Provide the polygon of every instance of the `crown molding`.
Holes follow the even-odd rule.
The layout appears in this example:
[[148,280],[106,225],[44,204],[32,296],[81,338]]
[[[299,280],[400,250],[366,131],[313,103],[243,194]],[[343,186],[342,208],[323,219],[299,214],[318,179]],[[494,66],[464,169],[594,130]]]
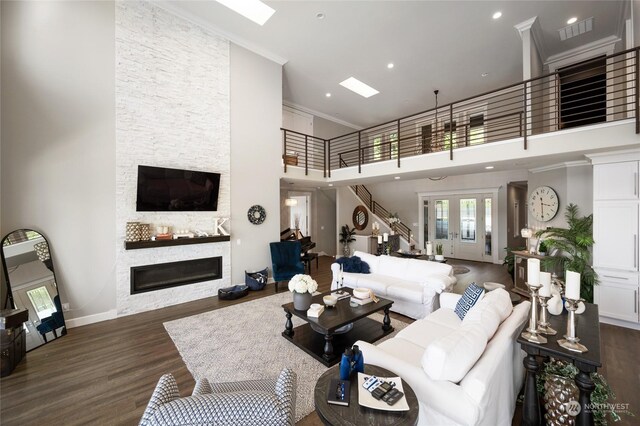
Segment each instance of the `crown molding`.
[[615,151],[611,151],[599,153],[587,154],[586,153],[586,157],[590,159],[592,164],[613,163],[617,162],[640,161],[640,149],[634,148],[636,149],[627,149]]
[[221,29],[203,18],[181,8],[177,3],[166,0],[156,0],[152,4],[170,13],[224,38],[233,43],[282,66],[289,61],[285,58],[258,46],[237,35]]
[[531,169],[528,171],[534,174],[553,170],[570,168],[574,167],[589,166],[591,165],[589,161],[585,160],[577,160],[575,161],[571,161],[558,163],[546,166]]
[[514,26],[514,27],[518,32],[521,38],[524,32],[531,29],[536,21],[537,20],[537,16],[528,19],[522,22],[515,25]]
[[610,55],[614,53],[615,45],[617,42],[621,41],[621,38],[615,35],[611,35],[602,39],[551,56],[544,62],[544,65],[548,65],[551,72],[555,71],[556,69],[573,63],[592,58],[599,55]]
[[328,114],[320,112],[304,106],[295,103],[290,101],[283,100],[283,105],[303,112],[311,114],[315,116],[320,117],[325,119],[354,129],[354,131],[360,130],[364,127],[355,125],[346,121],[335,118]]

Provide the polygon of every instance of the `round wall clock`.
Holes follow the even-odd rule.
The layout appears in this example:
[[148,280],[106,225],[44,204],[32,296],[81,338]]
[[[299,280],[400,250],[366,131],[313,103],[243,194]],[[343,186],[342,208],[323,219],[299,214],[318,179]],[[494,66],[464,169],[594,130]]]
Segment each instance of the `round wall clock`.
[[537,221],[546,222],[554,218],[558,211],[559,207],[559,200],[556,191],[548,186],[540,186],[532,191],[529,197],[528,203],[530,212]]
[[254,205],[249,208],[248,213],[248,220],[253,224],[258,225],[263,223],[266,218],[266,211],[262,206],[258,205]]

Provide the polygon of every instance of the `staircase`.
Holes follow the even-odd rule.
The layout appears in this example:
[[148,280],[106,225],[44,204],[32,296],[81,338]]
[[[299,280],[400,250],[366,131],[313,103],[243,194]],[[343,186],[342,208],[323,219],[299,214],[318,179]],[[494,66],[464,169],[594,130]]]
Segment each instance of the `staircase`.
[[[368,189],[363,185],[354,185],[349,187],[355,194],[370,211],[381,219],[387,226],[391,227],[389,220],[390,213],[377,202],[373,200],[372,195]],[[414,243],[411,238],[411,231],[409,227],[400,221],[399,223],[395,224],[396,233],[400,235],[410,246]]]

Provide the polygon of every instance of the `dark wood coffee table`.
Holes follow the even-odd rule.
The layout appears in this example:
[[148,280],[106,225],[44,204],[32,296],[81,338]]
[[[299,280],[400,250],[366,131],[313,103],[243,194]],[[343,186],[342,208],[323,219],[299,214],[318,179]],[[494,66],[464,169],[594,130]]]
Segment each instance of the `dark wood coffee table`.
[[[317,381],[314,392],[314,400],[316,411],[323,423],[329,425],[384,425],[388,426],[403,425],[417,425],[419,410],[419,404],[415,393],[405,380],[402,380],[402,385],[409,407],[409,411],[382,411],[360,406],[358,402],[359,389],[356,375],[352,376],[350,390],[350,402],[349,406],[332,405],[327,403],[328,387],[331,380],[339,378],[339,366],[334,366],[325,372]],[[381,367],[370,365],[365,365],[365,374],[374,375],[381,377],[397,377],[398,375]]]
[[[334,308],[326,308],[319,318],[308,318],[305,311],[294,310],[293,302],[282,305],[286,315],[285,329],[281,334],[287,339],[316,359],[328,367],[338,363],[344,350],[352,346],[356,341],[361,340],[372,343],[389,334],[394,330],[390,323],[389,310],[394,301],[379,297],[379,302],[351,308],[348,298],[339,301]],[[385,312],[382,323],[366,317],[381,310]],[[291,318],[295,315],[307,322],[302,325],[294,328]],[[353,322],[353,328],[345,333],[337,334],[336,330]],[[327,292],[312,298],[312,303],[323,304],[323,296],[331,293]],[[317,332],[311,328],[309,322],[313,322]],[[351,289],[342,289],[351,293]]]

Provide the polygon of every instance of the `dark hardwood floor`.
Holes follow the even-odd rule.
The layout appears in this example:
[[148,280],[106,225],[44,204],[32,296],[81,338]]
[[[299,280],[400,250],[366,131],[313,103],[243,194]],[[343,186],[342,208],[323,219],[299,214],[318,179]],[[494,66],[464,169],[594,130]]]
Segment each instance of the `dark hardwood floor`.
[[[28,353],[25,359],[10,376],[0,379],[0,424],[5,425],[38,425],[49,424],[72,425],[98,424],[103,425],[137,425],[159,376],[170,371],[176,378],[182,394],[189,395],[195,383],[163,326],[164,322],[275,294],[274,286],[269,284],[265,290],[251,293],[245,298],[234,301],[221,301],[213,297],[145,313],[133,315],[69,330],[68,335]],[[604,362],[603,373],[617,394],[617,402],[630,404],[630,410],[640,415],[640,332],[602,324],[602,354]],[[467,266],[471,272],[460,275],[454,291],[460,292],[472,281],[480,282],[491,281],[512,285],[511,279],[502,266],[482,263],[451,260],[450,264]],[[330,265],[333,259],[321,256],[319,269],[313,267],[311,273],[318,282],[320,291],[329,290],[331,278]],[[305,425],[322,424],[313,412],[298,423]],[[393,313],[393,318],[410,323],[411,319]],[[278,316],[274,323],[274,327],[283,327]],[[288,291],[284,285],[280,285],[280,291]],[[619,424],[634,424],[628,421]]]

